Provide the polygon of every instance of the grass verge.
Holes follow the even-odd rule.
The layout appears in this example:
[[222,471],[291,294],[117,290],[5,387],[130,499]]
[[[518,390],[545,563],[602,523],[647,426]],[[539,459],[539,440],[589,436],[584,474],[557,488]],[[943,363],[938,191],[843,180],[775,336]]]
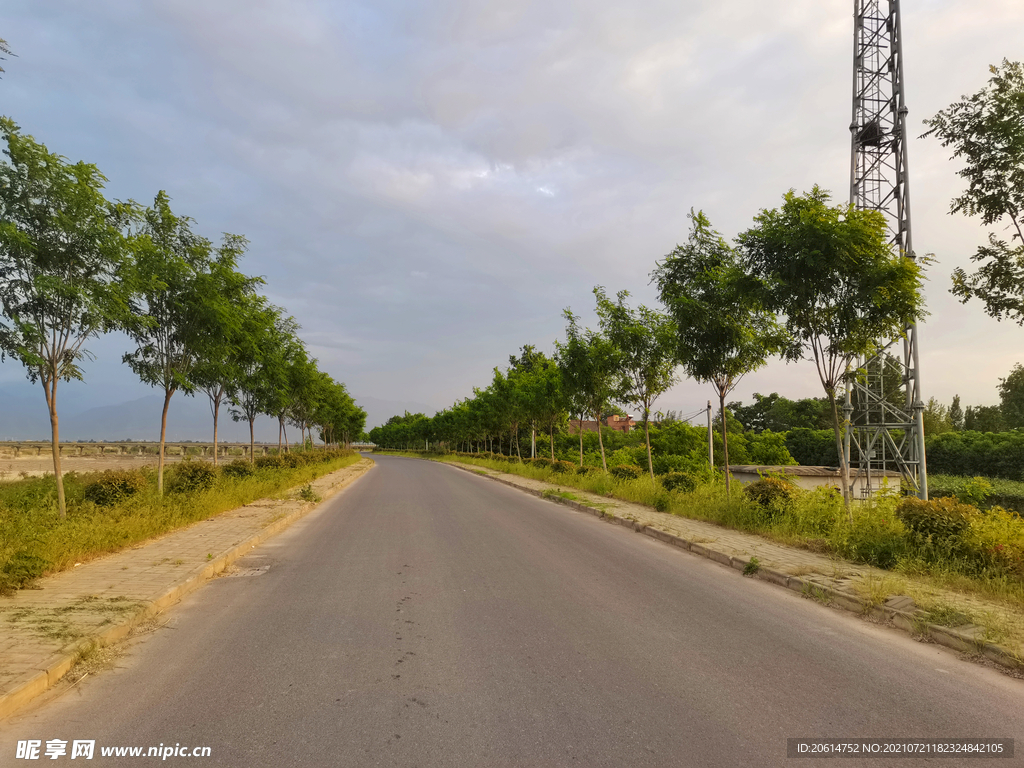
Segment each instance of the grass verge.
[[[362,457],[351,451],[313,451],[296,466],[274,465],[252,468],[228,465],[210,476],[209,487],[188,486],[186,480],[194,480],[186,464],[175,464],[166,471],[169,490],[163,497],[157,496],[154,472],[148,469],[119,472],[119,479],[131,474],[133,492],[103,505],[90,500],[103,473],[69,474],[64,475],[68,510],[67,519],[61,520],[57,513],[55,484],[52,477],[25,479],[0,485],[0,594],[22,587],[38,576],[60,571],[104,554],[113,552],[263,498],[278,497],[296,486],[308,485],[312,480],[358,462]],[[311,488],[301,498],[315,496]]]

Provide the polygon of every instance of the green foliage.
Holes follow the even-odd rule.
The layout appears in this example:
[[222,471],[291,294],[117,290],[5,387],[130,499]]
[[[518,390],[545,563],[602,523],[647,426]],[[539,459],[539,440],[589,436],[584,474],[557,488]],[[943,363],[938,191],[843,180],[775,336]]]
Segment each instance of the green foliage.
[[953,429],[959,431],[964,429],[964,412],[961,406],[959,395],[955,395],[948,412],[949,419]]
[[831,414],[828,402],[825,398],[806,398],[796,401],[790,400],[775,393],[766,396],[754,392],[754,403],[745,406],[739,402],[728,403],[728,410],[741,422],[745,429],[758,433],[764,430],[783,432],[799,428],[816,430],[829,429],[831,425]]
[[[53,478],[36,478],[0,483],[0,581],[15,589],[21,581],[38,575],[44,570],[60,571],[102,554],[117,551],[134,544],[263,498],[279,494],[285,489],[306,483],[326,473],[358,462],[360,457],[352,452],[319,452],[320,458],[315,464],[294,469],[265,470],[245,479],[222,477],[215,486],[200,493],[175,492],[161,497],[149,492],[138,493],[119,503],[104,507],[85,499],[85,490],[97,479],[97,475],[67,474],[68,516],[59,521]],[[171,482],[180,464],[175,464],[168,476]]]
[[637,479],[643,475],[643,470],[637,466],[629,465],[617,465],[610,467],[609,471],[612,476],[621,480]]
[[102,473],[91,483],[86,486],[84,492],[84,498],[100,506],[107,507],[122,503],[126,500],[144,491],[148,485],[147,476],[141,472],[129,470],[109,470]]
[[793,465],[797,464],[787,447],[786,434],[773,432],[767,429],[747,438],[747,449],[749,453],[749,459],[752,464],[764,466],[782,466]]
[[[738,236],[751,280],[749,289],[759,295],[766,308],[781,313],[793,342],[788,357],[804,356],[813,360],[833,414],[833,426],[837,442],[843,437],[837,413],[836,395],[855,358],[873,352],[878,340],[897,337],[924,315],[920,268],[916,263],[891,249],[884,215],[875,210],[859,210],[851,205],[830,207],[830,194],[816,186],[802,197],[788,191],[780,209],[762,211],[755,219],[755,226]],[[848,487],[848,467],[840,456],[844,490]]]
[[952,488],[952,493],[961,503],[980,508],[993,493],[992,483],[983,477],[975,477],[971,478],[959,478]]
[[585,465],[581,466],[577,466],[575,470],[576,474],[582,476],[593,474],[601,472],[601,468],[596,466],[590,465]]
[[1013,432],[995,433],[983,433],[965,430],[961,432],[950,432],[936,436],[927,442],[927,452],[929,471],[937,474],[981,476],[1014,480],[1024,480],[1024,433]]
[[218,475],[217,468],[206,462],[185,459],[174,465],[170,486],[175,493],[195,493],[208,490],[215,485]]
[[926,405],[922,414],[924,426],[924,431],[926,435],[937,435],[954,430],[952,421],[949,414],[949,409],[944,405],[938,402],[936,398],[930,397]]
[[641,305],[634,311],[624,303],[629,294],[620,290],[614,303],[608,299],[602,288],[598,287],[593,290],[597,300],[597,312],[602,330],[617,353],[617,381],[615,385],[615,399],[639,408],[644,426],[649,472],[653,479],[650,442],[647,433],[653,402],[676,382],[675,369],[677,365],[675,350],[677,333],[674,321],[667,316]]
[[[703,213],[690,210],[692,226],[687,245],[679,246],[660,263],[653,276],[659,288],[659,296],[671,315],[676,331],[676,358],[688,375],[699,382],[713,384],[723,412],[725,399],[744,375],[763,366],[769,356],[782,352],[788,347],[788,338],[772,312],[765,310],[757,293],[744,289],[745,278],[738,255],[712,227]],[[723,420],[723,453],[725,464],[729,463],[728,432]]]
[[1017,363],[1007,377],[999,380],[998,388],[1000,395],[1000,408],[1006,427],[1019,430],[1024,429],[1024,367]]
[[[1024,513],[1024,482],[995,478],[971,478],[960,476],[929,473],[929,491],[933,498],[944,496],[953,496],[981,508],[998,506]],[[979,488],[972,488],[976,479],[984,484]],[[965,494],[964,498],[957,494]]]
[[567,474],[575,473],[578,466],[569,461],[557,460],[550,465],[556,473]]
[[[26,134],[22,135],[12,119],[0,117],[0,134],[7,143],[6,162],[0,164],[0,318],[0,353],[23,363],[30,381],[41,383],[50,412],[54,450],[58,457],[57,382],[84,378],[79,362],[89,355],[85,345],[98,334],[122,327],[128,315],[127,303],[132,281],[122,279],[128,248],[122,230],[136,213],[130,204],[109,204],[102,194],[105,178],[94,165],[81,162],[71,165]],[[60,516],[67,512],[59,458],[55,458],[54,465]]]
[[748,484],[743,488],[744,495],[751,501],[764,509],[775,509],[785,505],[797,496],[799,489],[789,481],[777,476],[764,476],[755,481]]
[[300,489],[299,496],[302,500],[310,502],[318,502],[322,500],[320,496],[316,493],[311,484],[306,484]]
[[[785,437],[786,448],[797,464],[805,466],[838,466],[839,462],[834,432],[830,430],[816,430],[800,428],[789,431]],[[929,449],[928,458],[931,462],[931,454]]]
[[[257,468],[255,464],[245,459],[236,459],[220,468],[224,475],[234,478],[245,478],[253,476],[256,472]],[[279,461],[276,466],[286,466],[285,461]],[[270,458],[268,457],[259,457],[262,458]]]
[[696,477],[691,473],[679,471],[680,472],[670,472],[661,476],[660,481],[664,488],[669,491],[692,492],[697,488],[698,482]]
[[286,454],[268,454],[256,458],[253,463],[256,468],[263,469],[279,469],[289,466],[285,459]]
[[951,212],[978,215],[986,226],[1004,219],[1013,233],[1009,243],[990,233],[988,246],[981,246],[971,260],[981,265],[972,276],[962,269],[954,271],[952,292],[964,302],[976,297],[983,302],[987,313],[998,320],[1007,318],[1024,325],[1024,120],[1024,64],[1004,59],[1001,66],[990,67],[991,77],[987,87],[954,103],[924,123],[930,128],[924,135],[935,135],[945,147],[953,146],[953,155],[963,166],[957,173],[968,183],[965,193],[952,201]]
[[950,497],[945,497],[928,501],[924,501],[915,497],[906,497],[900,501],[896,508],[896,514],[913,536],[921,543],[945,544],[961,538],[968,529],[972,517],[978,513],[977,508]]
[[760,569],[761,565],[759,559],[756,557],[751,557],[747,564],[744,567],[742,572],[744,576],[754,576]]
[[0,569],[0,595],[9,595],[45,573],[47,569],[51,566],[50,562],[27,551],[21,550],[8,557]]
[[545,468],[549,467],[553,464],[548,458],[544,457],[538,457],[531,460],[531,464],[538,467]]
[[1003,416],[1001,407],[997,405],[991,406],[968,406],[965,411],[964,424],[964,430],[969,431],[988,433],[1001,432],[1005,431],[1005,420]]

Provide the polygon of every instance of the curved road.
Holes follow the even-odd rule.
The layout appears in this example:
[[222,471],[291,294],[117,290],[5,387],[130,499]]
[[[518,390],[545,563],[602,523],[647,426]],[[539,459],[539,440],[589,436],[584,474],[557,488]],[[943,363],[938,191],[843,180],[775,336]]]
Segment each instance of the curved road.
[[[2,765],[32,763],[7,760],[13,739],[96,739],[99,745],[198,745],[211,747],[210,758],[168,758],[168,764],[255,767],[308,766],[793,766],[785,754],[787,737],[1008,737],[1017,739],[1017,757],[1009,760],[842,760],[841,765],[1024,765],[1024,682],[960,660],[943,650],[849,616],[651,539],[451,467],[416,460],[377,456],[378,467],[308,518],[237,564],[246,576],[218,579],[173,610],[168,628],[150,634],[126,653],[116,670],[87,679],[59,699],[4,725]],[[100,758],[90,765],[148,765],[156,759]]]

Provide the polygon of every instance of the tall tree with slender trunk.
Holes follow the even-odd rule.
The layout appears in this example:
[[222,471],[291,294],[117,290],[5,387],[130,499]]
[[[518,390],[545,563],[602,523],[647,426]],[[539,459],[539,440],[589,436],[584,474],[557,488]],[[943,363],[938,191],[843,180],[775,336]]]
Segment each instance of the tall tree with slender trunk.
[[855,209],[852,205],[829,206],[830,193],[816,186],[800,197],[790,189],[781,208],[762,211],[755,219],[755,225],[737,238],[749,278],[747,287],[767,309],[780,314],[782,323],[801,355],[812,358],[830,406],[847,513],[852,521],[850,474],[843,448],[846,420],[840,420],[836,396],[856,358],[876,351],[880,341],[902,336],[908,326],[924,317],[921,268],[917,263],[893,251],[887,240],[885,216],[876,211]]
[[118,278],[130,256],[130,245],[123,232],[137,211],[131,204],[111,204],[102,196],[105,178],[94,165],[81,162],[72,165],[27,135],[23,135],[9,118],[0,118],[0,134],[6,142],[6,162],[0,163],[0,356],[10,356],[24,364],[29,379],[42,385],[51,424],[51,446],[60,518],[66,517],[66,502],[61,467],[58,407],[58,382],[83,379],[80,361],[90,356],[85,344],[101,333],[123,327],[129,315],[128,297],[132,286]]
[[758,305],[756,294],[742,289],[743,277],[738,255],[712,227],[704,213],[690,211],[692,226],[687,243],[674,249],[658,266],[653,275],[662,302],[675,322],[676,336],[676,355],[685,372],[699,382],[713,384],[720,406],[726,489],[730,488],[728,442],[725,400],[744,375],[764,365],[768,357],[791,348],[788,336],[776,321],[775,316]]
[[169,406],[173,395],[180,390],[190,396],[197,387],[191,375],[197,363],[210,354],[219,352],[216,342],[226,324],[231,322],[232,308],[216,282],[210,279],[213,259],[211,241],[192,232],[192,219],[175,215],[171,210],[167,194],[161,190],[156,196],[153,206],[143,213],[142,226],[136,237],[135,259],[131,269],[135,291],[133,316],[127,329],[137,348],[123,355],[123,360],[143,382],[161,388],[163,395],[157,477],[158,495],[164,490],[164,454]]
[[556,342],[556,360],[561,372],[564,393],[571,404],[571,409],[580,415],[579,435],[581,467],[583,463],[583,422],[586,415],[592,415],[596,422],[603,469],[607,472],[607,462],[601,429],[602,416],[609,406],[613,397],[615,377],[618,366],[618,357],[614,346],[598,332],[581,328],[578,317],[568,308],[562,313],[567,322],[566,342]]
[[603,332],[618,352],[618,382],[616,388],[616,400],[639,407],[642,415],[650,478],[654,478],[652,453],[650,443],[649,422],[653,403],[676,382],[676,331],[674,323],[670,317],[641,305],[635,311],[624,304],[629,292],[619,291],[615,303],[608,299],[601,287],[595,287],[594,292],[597,299],[597,312]]

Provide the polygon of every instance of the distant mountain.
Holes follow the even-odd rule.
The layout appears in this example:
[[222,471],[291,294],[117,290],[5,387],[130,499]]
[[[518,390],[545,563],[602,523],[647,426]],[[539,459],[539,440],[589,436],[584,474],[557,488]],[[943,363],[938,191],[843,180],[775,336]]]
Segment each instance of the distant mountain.
[[[73,402],[59,408],[60,439],[69,441],[126,439],[154,441],[159,439],[162,395],[154,394],[116,404],[86,408],[75,408]],[[22,387],[0,387],[0,440],[49,440],[50,425],[43,393],[38,387],[31,392],[37,397],[26,397]],[[168,415],[167,439],[172,442],[188,440],[207,441],[212,439],[212,417],[207,398],[203,393],[191,398],[178,393],[172,398]],[[367,429],[384,424],[391,416],[405,412],[433,414],[436,409],[414,401],[396,401],[356,396],[356,403],[367,412]],[[219,439],[232,442],[249,442],[248,422],[233,422],[225,404],[221,406],[219,424]],[[262,415],[255,422],[256,441],[276,442],[278,438],[277,421]],[[289,440],[297,436],[298,430],[288,427]]]
[[[163,400],[161,395],[156,394],[118,404],[91,408],[78,412],[59,412],[61,439],[69,441],[98,440],[158,440]],[[0,392],[0,440],[45,440],[50,438],[49,419],[41,392],[38,402]],[[167,440],[172,442],[189,440],[198,441],[212,440],[212,417],[206,396],[187,397],[178,393],[172,398],[168,413]],[[249,442],[248,422],[233,422],[227,408],[221,405],[218,439],[229,442]],[[262,416],[255,421],[255,437],[257,441],[277,442],[279,425],[268,417]]]

